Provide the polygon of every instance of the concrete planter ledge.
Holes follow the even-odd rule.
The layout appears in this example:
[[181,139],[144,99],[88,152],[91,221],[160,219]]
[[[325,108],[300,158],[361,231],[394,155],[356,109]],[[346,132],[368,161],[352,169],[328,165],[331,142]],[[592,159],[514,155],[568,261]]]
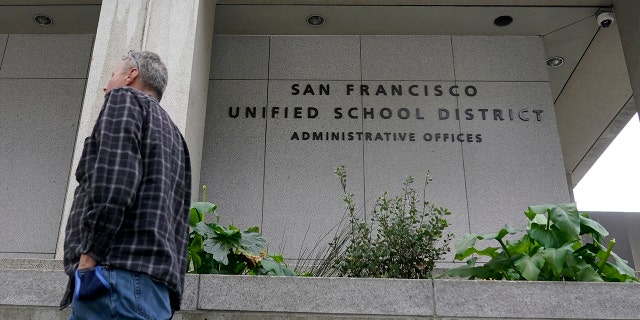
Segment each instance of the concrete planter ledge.
[[[178,320],[245,319],[370,319],[547,319],[640,319],[640,284],[598,283],[478,281],[452,279],[432,280],[374,279],[282,277],[200,275],[188,275],[182,309],[174,318]],[[61,270],[38,270],[0,269],[0,319],[66,319],[69,310],[60,311],[56,308],[66,285],[66,276]]]

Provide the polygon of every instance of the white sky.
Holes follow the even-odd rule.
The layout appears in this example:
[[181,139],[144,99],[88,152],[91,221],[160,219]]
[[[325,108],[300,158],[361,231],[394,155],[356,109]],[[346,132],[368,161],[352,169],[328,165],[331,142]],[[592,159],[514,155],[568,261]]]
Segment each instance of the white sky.
[[637,113],[605,151],[574,189],[575,200],[580,211],[640,212],[640,195],[638,186],[640,181],[640,130],[640,123]]

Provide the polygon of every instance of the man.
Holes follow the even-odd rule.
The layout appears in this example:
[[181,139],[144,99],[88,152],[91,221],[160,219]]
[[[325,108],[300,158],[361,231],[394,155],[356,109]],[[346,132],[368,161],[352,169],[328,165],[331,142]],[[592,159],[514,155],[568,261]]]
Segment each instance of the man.
[[66,230],[64,249],[64,265],[70,281],[60,307],[72,306],[71,319],[170,319],[174,310],[179,310],[186,268],[191,179],[190,160],[187,146],[179,130],[159,104],[167,84],[167,69],[156,54],[144,51],[138,52],[130,51],[116,68],[104,89],[105,101],[92,133],[85,141],[83,153],[76,171],[77,187]]

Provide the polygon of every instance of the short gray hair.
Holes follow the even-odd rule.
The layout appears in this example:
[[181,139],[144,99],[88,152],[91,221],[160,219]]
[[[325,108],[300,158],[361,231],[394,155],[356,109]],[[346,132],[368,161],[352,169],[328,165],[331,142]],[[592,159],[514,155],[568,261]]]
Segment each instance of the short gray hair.
[[142,81],[146,89],[153,90],[157,95],[158,100],[160,101],[166,88],[168,77],[167,68],[158,55],[152,52],[146,51],[138,51],[130,50],[123,60],[127,62],[131,68],[137,68]]

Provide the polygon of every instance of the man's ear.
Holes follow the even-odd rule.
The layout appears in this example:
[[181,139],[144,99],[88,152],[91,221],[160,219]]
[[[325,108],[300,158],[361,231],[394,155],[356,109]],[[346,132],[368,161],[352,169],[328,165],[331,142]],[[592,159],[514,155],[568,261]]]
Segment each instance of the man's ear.
[[127,86],[131,85],[135,81],[139,74],[139,70],[136,68],[132,68],[127,71],[127,76],[125,80],[125,85]]

